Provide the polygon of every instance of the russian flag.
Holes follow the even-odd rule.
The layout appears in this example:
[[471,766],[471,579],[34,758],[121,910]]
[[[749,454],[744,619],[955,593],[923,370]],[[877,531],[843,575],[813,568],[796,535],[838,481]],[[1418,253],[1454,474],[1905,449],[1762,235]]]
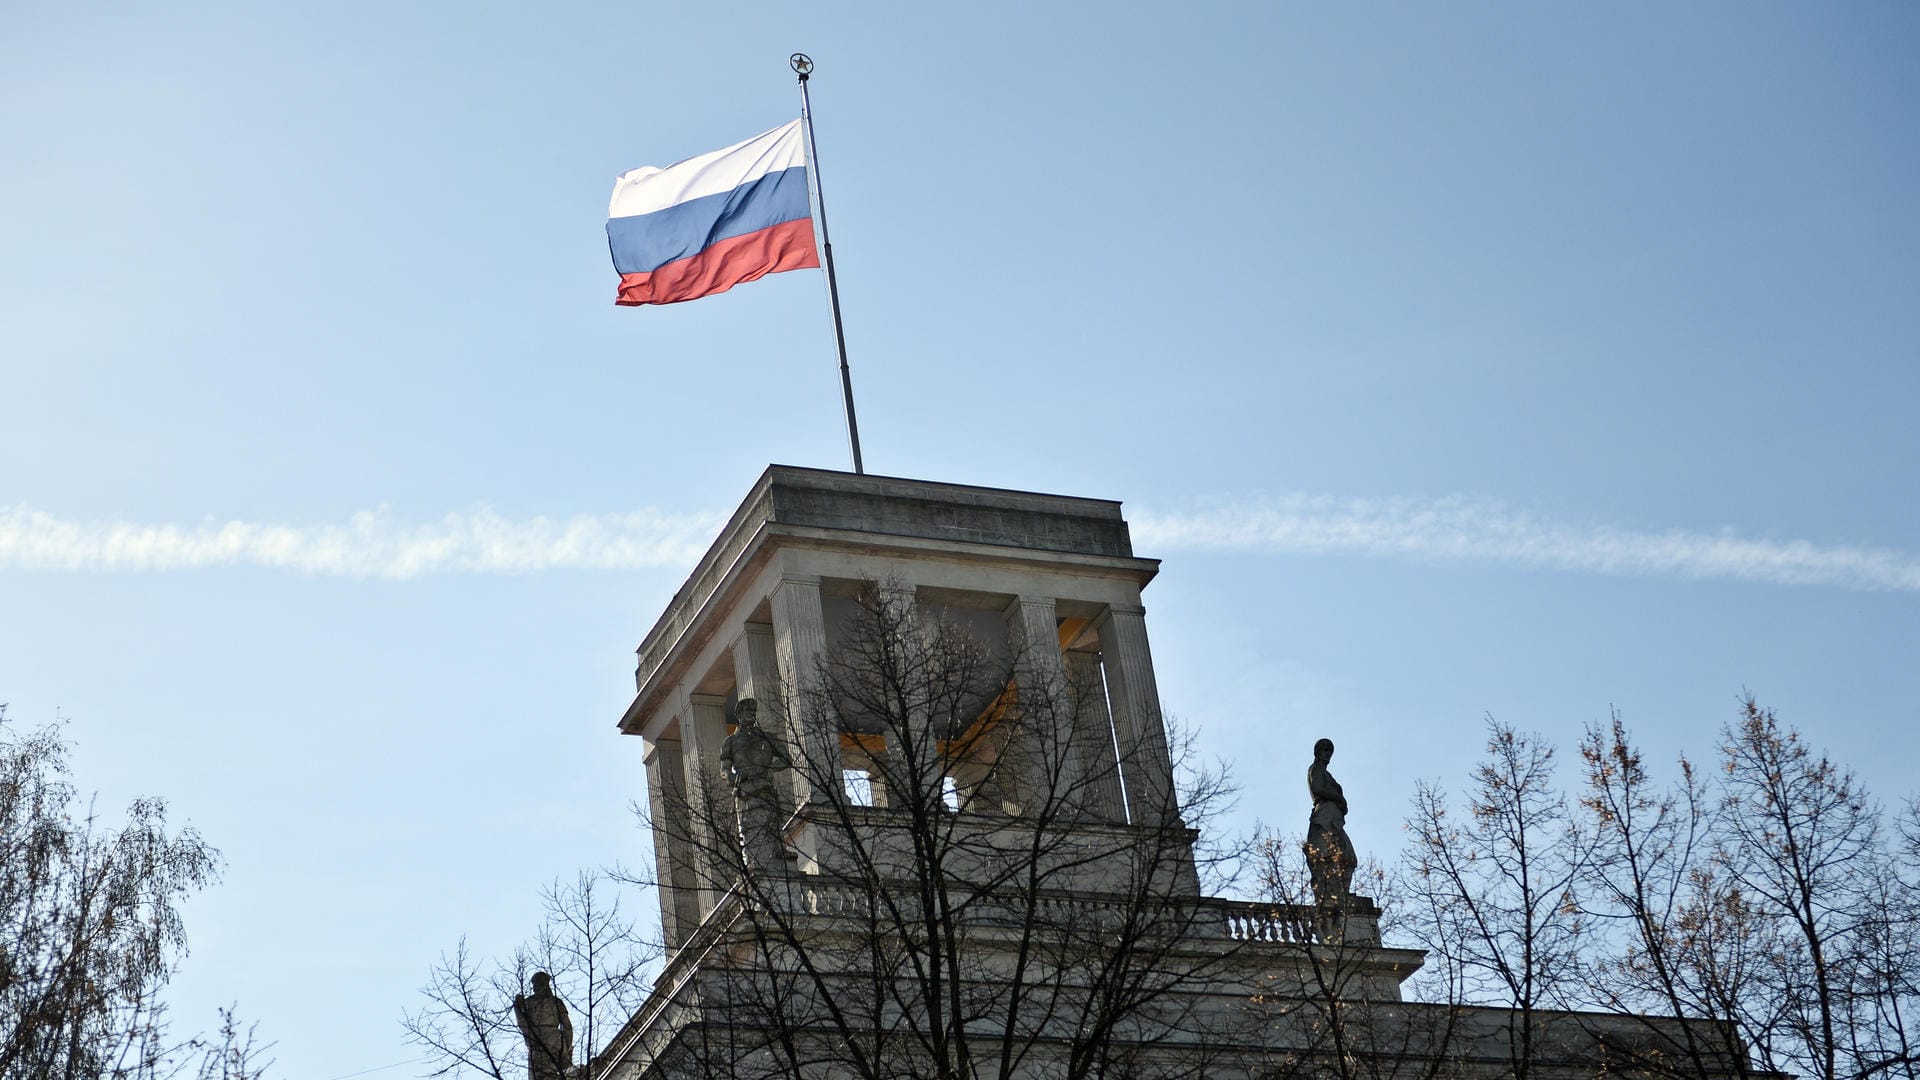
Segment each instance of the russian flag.
[[616,304],[628,306],[682,302],[720,292],[771,273],[820,266],[813,235],[801,120],[796,120],[751,139],[662,168],[646,166],[619,175],[610,202],[607,231],[614,267],[621,277]]

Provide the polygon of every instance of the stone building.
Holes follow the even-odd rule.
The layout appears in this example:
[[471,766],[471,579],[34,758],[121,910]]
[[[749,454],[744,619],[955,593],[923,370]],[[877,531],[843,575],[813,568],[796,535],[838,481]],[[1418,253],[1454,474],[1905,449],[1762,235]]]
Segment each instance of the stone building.
[[[1351,895],[1323,905],[1264,904],[1205,896],[1209,851],[1186,821],[1181,792],[1156,685],[1142,594],[1160,565],[1135,553],[1118,502],[773,466],[764,473],[640,646],[636,694],[619,727],[643,743],[667,958],[652,993],[590,1067],[594,1078],[923,1076],[1498,1076],[1505,1070],[1506,1014],[1403,1002],[1401,988],[1424,954],[1381,943],[1372,901]],[[1549,1073],[1644,1070],[1687,1037],[1717,1035],[1713,1026],[1560,1014],[1546,1019]],[[1317,732],[1288,732],[1274,755],[1295,785]]]

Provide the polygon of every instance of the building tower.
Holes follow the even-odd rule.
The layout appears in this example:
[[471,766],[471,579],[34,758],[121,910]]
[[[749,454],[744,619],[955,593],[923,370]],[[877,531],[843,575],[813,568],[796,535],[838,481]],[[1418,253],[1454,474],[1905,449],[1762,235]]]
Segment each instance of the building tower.
[[[1181,790],[1158,694],[1141,595],[1159,564],[1135,554],[1117,502],[772,466],[760,478],[640,646],[636,694],[619,727],[643,743],[666,960],[650,995],[587,1069],[593,1080],[885,1078],[1271,1077],[1372,1075],[1504,1076],[1507,1012],[1402,1002],[1401,983],[1424,963],[1422,952],[1383,947],[1372,901],[1318,884],[1298,905],[1207,897],[1211,854],[1186,818],[1207,788]],[[1632,1072],[1705,1022],[1565,1014],[1548,1019],[1555,1077]],[[1318,733],[1289,731],[1274,755],[1294,785]]]
[[[643,740],[667,962],[653,994],[596,1063],[596,1076],[934,1074],[990,1052],[1030,1076],[1081,1073],[1062,1054],[1178,1075],[1208,1038],[1245,1025],[1246,1002],[1268,990],[1300,943],[1332,933],[1365,948],[1366,963],[1349,965],[1342,992],[1393,1000],[1419,954],[1378,948],[1370,904],[1357,899],[1335,926],[1313,912],[1202,897],[1206,857],[1183,820],[1140,595],[1159,565],[1134,553],[1119,503],[775,466],[765,472],[638,649],[637,693],[619,728]],[[764,762],[748,767],[741,702],[752,701]]]

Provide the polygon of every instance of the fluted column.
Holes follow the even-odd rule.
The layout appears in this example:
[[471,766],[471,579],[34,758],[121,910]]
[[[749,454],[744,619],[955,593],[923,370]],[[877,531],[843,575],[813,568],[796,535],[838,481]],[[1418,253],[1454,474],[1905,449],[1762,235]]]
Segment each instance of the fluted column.
[[794,793],[797,803],[828,801],[828,791],[816,785],[840,783],[842,774],[840,746],[832,717],[819,707],[819,668],[825,649],[825,630],[819,578],[815,577],[791,577],[783,579],[772,593],[773,633],[781,685],[786,697],[785,715],[789,718],[790,755],[794,762]]
[[1020,768],[1022,813],[1041,813],[1044,804],[1065,800],[1069,812],[1079,813],[1084,803],[1081,787],[1081,764],[1075,744],[1073,708],[1058,638],[1055,600],[1050,597],[1019,595],[1006,610],[1010,643],[1014,650],[1020,710],[1017,753],[1022,759]]
[[701,914],[697,883],[690,864],[692,846],[683,829],[682,816],[687,810],[682,783],[683,756],[677,740],[654,740],[647,745],[645,757],[649,806],[663,934],[670,947],[678,948],[699,924]]
[[1097,629],[1117,740],[1120,748],[1131,821],[1137,824],[1158,825],[1173,823],[1177,818],[1171,763],[1142,607],[1110,607]]
[[767,698],[764,707],[771,708],[778,693],[779,671],[774,629],[769,623],[747,623],[732,647],[737,694],[741,698]]
[[724,890],[731,885],[732,850],[738,843],[731,784],[719,762],[719,748],[726,735],[726,698],[707,694],[688,694],[680,714],[688,797],[693,819],[689,831],[700,857],[693,867],[698,877],[700,908],[703,914],[713,909]]
[[1064,656],[1075,715],[1074,746],[1080,762],[1085,794],[1082,804],[1086,813],[1101,820],[1119,822],[1127,820],[1118,759],[1116,755],[1113,726],[1097,653],[1071,652]]
[[[906,807],[940,789],[944,755],[940,751],[926,694],[909,690],[901,704],[905,714],[890,718],[878,733],[879,745],[870,752],[864,748],[859,753],[872,770],[875,805]],[[869,602],[879,605],[878,622],[892,638],[897,674],[905,687],[923,686],[930,663],[928,638],[920,621],[916,587],[897,578],[875,582]]]

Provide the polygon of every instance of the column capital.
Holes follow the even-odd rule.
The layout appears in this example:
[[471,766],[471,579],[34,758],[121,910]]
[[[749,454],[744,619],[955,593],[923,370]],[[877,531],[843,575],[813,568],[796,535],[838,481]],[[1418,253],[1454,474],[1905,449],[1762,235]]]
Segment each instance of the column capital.
[[717,707],[724,708],[727,700],[725,695],[719,695],[695,692],[686,695],[688,703],[693,706]]
[[1003,609],[1003,615],[1010,619],[1017,617],[1022,610],[1029,608],[1042,608],[1057,611],[1057,601],[1055,597],[1030,594],[1018,594]]
[[[662,737],[651,739],[643,739],[643,765],[650,767],[654,765],[657,758],[663,751],[679,753],[679,741],[671,738]],[[664,747],[663,744],[672,744]]]
[[918,601],[918,589],[915,584],[891,578],[872,582],[872,598],[887,614],[887,620],[897,620],[904,628],[914,625],[916,608]]

